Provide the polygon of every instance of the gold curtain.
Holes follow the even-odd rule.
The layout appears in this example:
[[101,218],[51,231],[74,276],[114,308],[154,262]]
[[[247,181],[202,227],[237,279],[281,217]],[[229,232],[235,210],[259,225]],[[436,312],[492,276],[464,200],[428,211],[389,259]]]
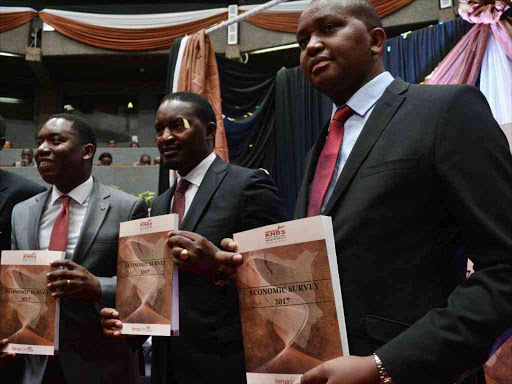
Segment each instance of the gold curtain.
[[12,29],[16,28],[32,20],[36,16],[36,12],[25,11],[27,12],[0,13],[0,32],[5,32]]
[[[263,12],[247,19],[246,21],[261,28],[283,32],[295,33],[296,32],[301,12],[291,13],[283,13]],[[413,2],[415,0],[370,0],[380,17],[383,17],[396,11]]]
[[127,51],[137,51],[154,50],[170,48],[175,39],[188,34],[192,34],[200,30],[222,21],[227,17],[227,13],[221,14],[196,21],[180,25],[160,28],[138,29],[122,29],[97,26],[75,21],[69,19],[44,12],[40,12],[39,17],[45,22],[55,28],[56,31],[70,38],[92,46],[108,49]]
[[181,67],[179,70],[178,85],[178,91],[187,91],[196,93],[208,99],[213,108],[217,122],[214,152],[225,161],[229,161],[229,155],[225,131],[223,123],[221,103],[220,83],[217,63],[214,50],[209,37],[205,35],[205,31],[202,30],[188,37],[183,55]]

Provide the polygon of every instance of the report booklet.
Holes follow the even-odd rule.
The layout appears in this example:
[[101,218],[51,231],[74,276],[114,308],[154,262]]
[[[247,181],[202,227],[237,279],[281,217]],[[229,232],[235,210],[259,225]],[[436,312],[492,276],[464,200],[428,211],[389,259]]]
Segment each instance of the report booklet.
[[0,351],[20,354],[53,355],[58,351],[59,331],[59,300],[51,296],[51,292],[47,287],[48,282],[45,274],[56,269],[50,266],[50,262],[65,258],[65,252],[53,251],[2,251],[0,266],[0,339],[9,338],[9,344]]
[[235,278],[237,282],[248,384],[291,384],[306,372],[326,361],[349,353],[331,217],[317,216],[263,227],[235,234],[234,239],[243,258],[243,264],[239,267]]
[[123,322],[122,334],[137,335],[173,336],[179,334],[179,306],[178,283],[178,269],[174,267],[173,258],[171,250],[167,245],[167,235],[169,231],[178,229],[178,215],[173,214],[152,217],[120,223],[118,250],[116,308],[120,315],[119,319]]

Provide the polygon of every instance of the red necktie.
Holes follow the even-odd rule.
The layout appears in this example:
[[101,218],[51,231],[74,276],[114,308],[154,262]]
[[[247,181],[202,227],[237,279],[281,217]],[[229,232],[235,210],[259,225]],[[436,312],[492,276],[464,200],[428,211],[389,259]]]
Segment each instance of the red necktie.
[[355,112],[348,106],[338,109],[331,121],[329,133],[323,149],[318,160],[310,196],[307,216],[313,216],[320,215],[324,198],[332,178],[343,139],[344,133],[344,122]]
[[69,207],[71,196],[64,195],[60,197],[62,208],[60,212],[55,221],[52,231],[49,245],[48,250],[58,251],[62,251],[66,252],[68,236],[69,220]]
[[182,178],[179,183],[174,194],[174,197],[172,205],[172,213],[175,213],[179,215],[179,224],[180,228],[184,216],[185,208],[185,193],[191,183],[187,179]]

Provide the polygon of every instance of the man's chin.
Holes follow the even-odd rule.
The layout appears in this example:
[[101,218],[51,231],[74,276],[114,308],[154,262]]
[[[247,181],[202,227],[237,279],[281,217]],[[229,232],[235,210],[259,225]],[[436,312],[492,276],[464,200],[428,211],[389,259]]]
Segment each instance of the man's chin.
[[47,183],[53,185],[55,185],[58,179],[57,175],[53,173],[47,172],[41,172],[40,170],[40,175],[43,180]]

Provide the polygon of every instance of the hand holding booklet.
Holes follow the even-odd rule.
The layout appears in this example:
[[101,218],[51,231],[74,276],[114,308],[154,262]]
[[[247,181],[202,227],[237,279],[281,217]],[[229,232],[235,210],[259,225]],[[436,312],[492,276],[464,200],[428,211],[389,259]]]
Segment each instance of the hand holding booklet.
[[1,352],[22,354],[53,355],[58,351],[59,337],[59,315],[60,311],[59,300],[51,296],[51,292],[47,287],[47,273],[54,270],[50,263],[64,258],[66,252],[50,251],[2,251],[0,267],[0,339],[8,338],[9,343]]
[[348,346],[331,217],[317,216],[308,218],[271,225],[235,234],[234,239],[243,258],[243,263],[237,270],[237,281],[248,384],[292,383],[300,378],[302,374],[328,360],[348,354]]
[[178,271],[174,266],[171,250],[167,245],[167,232],[178,229],[178,216],[174,214],[165,215],[120,223],[117,274],[116,309],[119,313],[119,320],[123,322],[121,333],[135,335],[175,336],[179,331],[179,318]]

